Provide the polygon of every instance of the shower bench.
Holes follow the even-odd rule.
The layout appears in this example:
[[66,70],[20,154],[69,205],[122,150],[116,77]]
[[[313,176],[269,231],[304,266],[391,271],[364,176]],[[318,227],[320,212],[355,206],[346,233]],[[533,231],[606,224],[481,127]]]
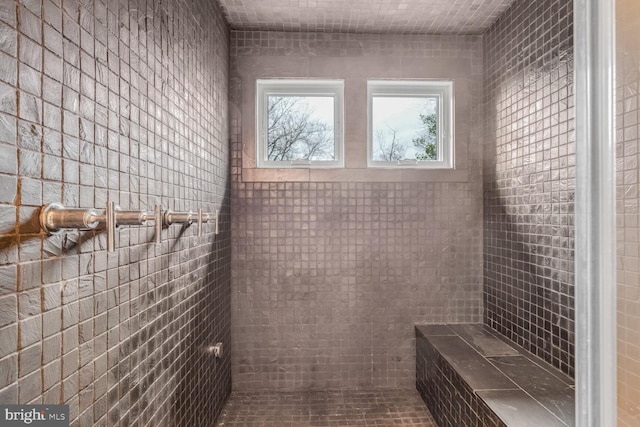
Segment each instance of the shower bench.
[[561,427],[574,426],[574,384],[572,379],[504,338],[483,324],[451,324],[447,325],[416,325],[416,385],[423,399],[440,427],[502,427],[507,426],[530,427]]

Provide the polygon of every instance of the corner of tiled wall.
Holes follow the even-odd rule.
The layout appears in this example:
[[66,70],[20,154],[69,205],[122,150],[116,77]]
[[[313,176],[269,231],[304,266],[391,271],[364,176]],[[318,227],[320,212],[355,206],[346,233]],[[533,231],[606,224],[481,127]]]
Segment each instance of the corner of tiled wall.
[[575,149],[573,87],[573,15],[572,2],[561,0],[530,1],[517,0],[484,35],[486,129],[484,163],[484,285],[485,323],[570,375],[574,372],[574,244],[573,207],[575,183]]

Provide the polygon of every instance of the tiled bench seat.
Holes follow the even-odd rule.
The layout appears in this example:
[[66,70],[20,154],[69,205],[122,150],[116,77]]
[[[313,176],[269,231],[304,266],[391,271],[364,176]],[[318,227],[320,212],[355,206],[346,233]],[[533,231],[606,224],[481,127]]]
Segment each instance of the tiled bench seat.
[[574,387],[572,379],[511,343],[496,332],[481,324],[452,324],[448,325],[416,325],[417,375],[417,389],[440,427],[556,427],[574,426]]

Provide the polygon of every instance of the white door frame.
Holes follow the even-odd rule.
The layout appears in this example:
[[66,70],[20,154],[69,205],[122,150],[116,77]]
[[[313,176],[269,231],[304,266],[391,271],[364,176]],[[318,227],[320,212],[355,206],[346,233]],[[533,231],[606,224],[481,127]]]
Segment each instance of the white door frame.
[[615,241],[616,232],[615,215],[615,85],[615,0],[574,0],[576,148],[575,250],[576,400],[576,426],[581,427],[615,427],[617,418],[616,395],[616,274]]

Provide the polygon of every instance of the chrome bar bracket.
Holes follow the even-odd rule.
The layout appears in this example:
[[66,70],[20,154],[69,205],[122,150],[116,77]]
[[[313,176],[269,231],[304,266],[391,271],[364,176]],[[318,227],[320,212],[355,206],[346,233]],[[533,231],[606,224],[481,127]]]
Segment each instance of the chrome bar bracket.
[[202,236],[203,216],[203,210],[204,209],[200,208],[197,213],[197,236],[200,237]]
[[105,213],[105,219],[107,235],[107,252],[114,252],[116,245],[116,238],[117,216],[117,210],[116,205],[114,201],[108,201]]
[[[219,224],[220,210],[216,210],[214,214],[212,215],[209,213],[203,213],[201,208],[200,210],[199,208],[198,215],[198,219],[202,224],[212,222],[216,223],[215,224],[215,230],[214,232],[216,235],[219,234]],[[201,235],[201,231],[199,228],[199,236]]]
[[162,209],[160,204],[156,204],[154,209],[155,233],[155,243],[157,244],[161,244],[161,237],[163,222],[162,213],[161,209]]

